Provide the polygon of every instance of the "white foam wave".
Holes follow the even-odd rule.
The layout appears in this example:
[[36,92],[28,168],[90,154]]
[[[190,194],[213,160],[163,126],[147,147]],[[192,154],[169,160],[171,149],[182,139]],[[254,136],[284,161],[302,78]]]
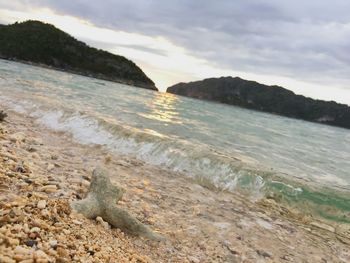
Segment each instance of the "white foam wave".
[[[174,171],[185,173],[191,176],[201,177],[210,180],[215,186],[233,191],[237,186],[240,181],[245,175],[242,171],[235,171],[231,165],[222,161],[214,159],[208,155],[191,146],[177,145],[171,141],[160,140],[155,136],[153,142],[142,141],[136,140],[132,137],[126,137],[119,134],[113,134],[105,130],[99,125],[97,120],[76,113],[71,116],[66,116],[64,112],[60,111],[51,111],[47,112],[39,111],[35,111],[30,115],[37,118],[40,123],[54,130],[68,132],[72,135],[74,139],[83,144],[94,144],[106,146],[108,149],[120,154],[130,155],[146,162],[150,164],[165,167]],[[256,177],[250,184],[245,186],[250,188],[255,192],[260,192],[264,185],[262,177]]]
[[[182,144],[168,138],[165,140],[157,136],[153,136],[153,141],[135,140],[135,133],[128,137],[120,132],[121,128],[113,130],[117,131],[112,133],[102,127],[94,117],[84,115],[76,112],[72,114],[67,113],[62,110],[46,110],[40,109],[37,105],[22,101],[16,104],[7,97],[6,102],[7,106],[20,113],[25,113],[37,119],[39,123],[53,130],[70,133],[77,142],[84,144],[91,144],[102,145],[106,147],[110,150],[119,154],[130,155],[149,164],[160,166],[198,178],[204,178],[217,187],[231,191],[242,185],[255,193],[251,196],[259,197],[263,194],[264,180],[261,176],[251,175],[247,183],[246,173],[243,170],[237,169],[225,160],[197,146]],[[148,134],[146,138],[151,138]]]

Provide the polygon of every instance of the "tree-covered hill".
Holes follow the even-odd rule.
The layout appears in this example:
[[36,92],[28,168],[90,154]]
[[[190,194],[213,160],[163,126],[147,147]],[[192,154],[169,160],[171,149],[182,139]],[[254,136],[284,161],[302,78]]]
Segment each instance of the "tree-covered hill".
[[90,47],[66,33],[49,24],[43,23],[39,21],[25,21],[27,22],[17,23],[10,25],[0,25],[0,58],[28,62],[39,65],[46,65],[58,69],[102,79],[119,82],[149,89],[157,90],[152,80],[150,80],[136,64],[122,56],[115,55],[105,51]]
[[346,105],[337,103],[333,101],[328,102],[320,100],[316,100],[295,94],[291,91],[278,86],[268,86],[252,81],[248,81],[240,78],[224,77],[219,78],[212,78],[194,82],[186,83],[180,83],[168,88],[167,92],[180,95],[201,99],[219,102],[242,107],[299,119],[342,127],[346,128],[350,128],[350,107]]

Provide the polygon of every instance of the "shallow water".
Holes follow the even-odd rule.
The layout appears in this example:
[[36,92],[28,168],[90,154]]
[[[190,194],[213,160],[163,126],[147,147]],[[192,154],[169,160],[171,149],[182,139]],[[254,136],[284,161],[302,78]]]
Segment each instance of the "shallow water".
[[100,144],[117,153],[130,155],[146,162],[184,173],[195,178],[201,183],[212,184],[221,189],[232,191],[239,190],[248,193],[254,200],[267,196],[315,211],[326,218],[350,222],[350,134],[349,130],[302,121],[243,109],[236,107],[196,100],[147,90],[17,63],[0,60],[0,102],[17,111],[29,114],[45,125],[55,130],[70,132],[77,141],[87,144]]

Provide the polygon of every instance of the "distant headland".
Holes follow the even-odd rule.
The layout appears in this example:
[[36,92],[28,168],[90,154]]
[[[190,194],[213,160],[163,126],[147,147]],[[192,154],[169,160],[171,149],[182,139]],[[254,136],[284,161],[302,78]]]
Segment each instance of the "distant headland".
[[[49,24],[38,21],[29,20],[25,22],[8,25],[0,25],[0,58],[16,61],[96,78],[158,91],[154,83],[136,64],[124,57],[91,47]],[[291,91],[278,86],[269,86],[239,78],[221,77],[186,83],[179,83],[168,88],[166,92],[199,99],[224,103],[250,109],[276,114],[283,116],[346,128],[350,128],[350,107],[344,104],[340,104],[333,101],[316,100],[295,94]]]
[[350,107],[344,104],[340,104],[333,101],[328,102],[320,100],[316,100],[300,95],[296,95],[291,91],[278,86],[269,86],[258,83],[254,81],[250,81],[239,78],[225,77],[213,78],[187,83],[179,83],[168,88],[167,92],[179,95],[200,99],[224,103],[250,109],[276,114],[288,117],[346,128],[350,128]]
[[124,57],[91,47],[82,42],[77,40],[68,34],[58,29],[53,25],[37,21],[30,20],[25,22],[8,25],[0,25],[0,58],[17,61],[50,68],[61,70],[68,72],[121,83],[153,90],[157,90],[153,81],[147,77],[143,71],[134,63]]

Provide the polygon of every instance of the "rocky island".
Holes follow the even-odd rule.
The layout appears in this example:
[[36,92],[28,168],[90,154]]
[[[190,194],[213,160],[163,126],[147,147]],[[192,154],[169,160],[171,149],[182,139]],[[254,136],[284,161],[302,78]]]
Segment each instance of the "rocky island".
[[291,91],[278,86],[267,86],[254,81],[245,80],[238,77],[234,78],[230,77],[223,77],[219,78],[213,78],[187,83],[179,83],[168,88],[166,92],[199,99],[219,102],[255,110],[276,114],[288,117],[346,128],[350,128],[350,107],[344,104],[340,104],[333,101],[329,101],[316,100],[300,95],[296,95]]
[[43,23],[39,21],[28,21],[20,23],[16,23],[9,25],[0,25],[0,58],[5,59],[28,63],[40,66],[48,67],[73,73],[92,77],[126,84],[153,90],[157,90],[153,81],[147,77],[143,71],[135,64],[131,61],[122,56],[112,54],[106,51],[97,49],[89,46],[66,33],[49,24]]

